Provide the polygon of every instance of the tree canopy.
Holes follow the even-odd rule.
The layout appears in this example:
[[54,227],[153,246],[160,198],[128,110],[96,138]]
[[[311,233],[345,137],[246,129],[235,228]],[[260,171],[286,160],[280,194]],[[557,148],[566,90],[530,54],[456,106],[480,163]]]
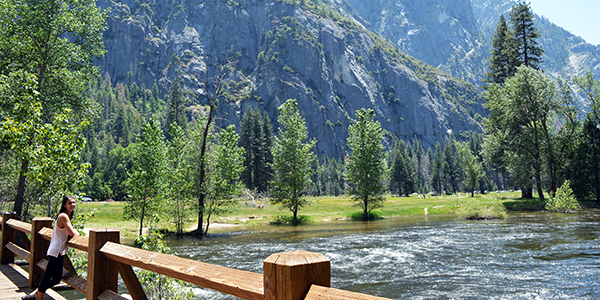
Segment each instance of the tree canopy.
[[350,125],[349,129],[348,146],[351,152],[348,156],[348,161],[344,175],[346,180],[350,183],[350,193],[354,199],[363,210],[363,219],[368,221],[370,212],[374,209],[382,206],[384,201],[383,193],[385,192],[385,186],[384,182],[387,175],[388,171],[385,165],[385,149],[383,145],[383,139],[385,132],[382,128],[380,123],[375,120],[375,114],[373,110],[360,109],[356,111],[356,120]]

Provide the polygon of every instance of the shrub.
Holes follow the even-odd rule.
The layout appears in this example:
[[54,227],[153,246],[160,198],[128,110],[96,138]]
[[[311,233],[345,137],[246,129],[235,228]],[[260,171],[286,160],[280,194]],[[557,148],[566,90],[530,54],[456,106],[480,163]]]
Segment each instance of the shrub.
[[570,181],[566,181],[557,191],[555,196],[550,198],[546,203],[545,209],[549,211],[562,212],[567,212],[573,210],[582,209],[579,203],[576,199],[570,186]]
[[[378,211],[370,211],[368,214],[368,220],[372,220],[383,219],[380,212]],[[351,214],[349,217],[350,218],[357,221],[365,221],[364,218],[364,214],[361,210],[360,212],[356,212]]]
[[470,220],[479,220],[502,219],[507,216],[506,210],[501,201],[496,198],[490,202],[485,202],[479,201],[473,198],[470,198],[463,203],[465,204],[459,204],[461,205],[457,212],[460,218],[464,218]]
[[[293,216],[282,215],[278,215],[274,217],[273,221],[270,222],[271,225],[293,225],[294,221]],[[305,215],[298,215],[298,225],[310,223],[311,221],[310,217]]]

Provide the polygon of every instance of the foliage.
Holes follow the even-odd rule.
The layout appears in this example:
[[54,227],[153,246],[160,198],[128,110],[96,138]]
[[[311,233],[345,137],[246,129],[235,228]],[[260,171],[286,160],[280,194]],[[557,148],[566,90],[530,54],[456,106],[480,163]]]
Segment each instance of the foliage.
[[570,186],[570,183],[567,179],[563,184],[557,191],[554,197],[552,197],[546,202],[545,209],[549,211],[562,212],[567,212],[573,210],[582,209],[579,203],[573,194],[573,192]]
[[459,204],[460,207],[457,212],[460,218],[464,218],[470,220],[497,219],[504,219],[507,215],[506,210],[501,201],[497,198],[485,201],[482,201],[476,198],[467,198],[470,200],[461,201]]
[[[540,199],[544,200],[542,184],[542,172],[547,170],[546,174],[550,183],[551,191],[557,180],[556,172],[560,167],[558,158],[561,154],[559,144],[561,140],[567,140],[567,136],[572,134],[573,124],[572,111],[567,103],[560,97],[555,83],[541,72],[525,66],[521,66],[514,77],[509,78],[503,86],[491,84],[485,94],[486,106],[491,112],[486,123],[487,149],[491,150],[490,156],[499,157],[498,161],[505,166],[510,166],[527,172],[532,169],[535,177]],[[552,122],[557,118],[563,118],[566,123],[561,129],[571,133],[556,133]],[[562,134],[562,139],[556,138]]]
[[388,171],[385,165],[385,154],[383,144],[383,139],[385,132],[382,128],[380,123],[375,120],[375,114],[373,110],[368,110],[362,109],[355,112],[357,120],[349,126],[348,146],[351,150],[346,167],[345,178],[350,184],[350,188],[349,192],[353,198],[363,210],[364,218],[368,220],[368,213],[372,210],[376,208],[382,207],[384,200],[383,194],[385,191],[384,181],[387,175]]
[[309,216],[303,215],[298,215],[297,218],[297,222],[296,219],[295,221],[293,216],[291,216],[277,215],[269,223],[273,225],[298,225],[307,224],[311,222],[311,218]]
[[467,186],[471,192],[471,197],[474,197],[474,193],[475,187],[479,180],[484,174],[482,164],[478,161],[477,157],[473,154],[467,143],[458,143],[458,152],[460,159],[460,164],[462,168],[466,174],[465,182]]
[[192,205],[192,195],[191,191],[193,186],[193,179],[191,175],[191,166],[187,160],[187,153],[188,147],[187,138],[184,133],[184,130],[175,124],[171,124],[171,140],[168,144],[167,161],[167,166],[170,172],[167,172],[168,192],[168,214],[175,226],[176,230],[176,234],[182,234],[184,225],[190,216],[190,209]]
[[523,65],[536,69],[539,69],[544,51],[537,40],[541,35],[533,23],[534,16],[529,3],[521,0],[513,7],[510,13],[512,28],[517,47],[517,54]]
[[506,79],[514,74],[515,71],[514,66],[514,47],[511,47],[511,43],[514,43],[514,38],[503,15],[501,15],[492,39],[492,45],[491,54],[488,60],[488,71],[484,74],[485,78],[484,82],[491,83],[503,84]]
[[225,129],[220,132],[213,143],[209,147],[209,152],[207,156],[207,179],[204,184],[203,188],[208,196],[205,209],[207,223],[205,228],[204,235],[207,234],[210,223],[210,218],[212,214],[217,215],[223,213],[230,206],[238,202],[231,199],[232,196],[241,194],[243,186],[239,178],[244,168],[244,149],[238,146],[239,137],[235,132],[235,125],[230,125]]
[[[95,217],[99,212],[94,208],[91,212],[82,212],[76,211],[74,217],[71,221],[74,229],[76,229],[81,236],[85,236],[84,228],[88,223],[90,218]],[[68,251],[68,255],[78,275],[84,277],[84,279],[87,274],[87,264],[88,262],[87,255],[78,255],[74,248],[69,247]]]
[[593,78],[591,72],[581,77],[575,77],[573,81],[577,87],[577,89],[590,103],[590,110],[586,115],[582,130],[575,148],[572,164],[571,174],[573,191],[579,200],[593,200],[600,201],[600,81]]
[[166,125],[169,126],[174,123],[181,128],[185,129],[187,124],[188,117],[187,116],[189,110],[188,106],[190,101],[185,95],[183,90],[181,86],[181,80],[178,78],[176,78],[173,84],[170,95],[169,94],[167,113],[167,120]]
[[166,175],[166,160],[165,145],[159,122],[151,118],[142,128],[142,134],[140,143],[136,149],[134,165],[129,174],[128,187],[131,197],[127,201],[124,211],[124,218],[128,220],[139,220],[139,234],[141,236],[145,218],[162,211],[167,188]]
[[367,221],[372,220],[383,219],[380,212],[379,212],[375,210],[371,210],[373,211],[369,211],[367,218],[365,218],[364,212],[357,212],[350,214],[349,218],[350,218],[356,221]]
[[501,15],[492,39],[492,44],[490,56],[488,60],[488,70],[485,74],[485,82],[490,83],[494,83],[502,85],[507,79],[515,74],[519,66],[523,65],[538,69],[541,63],[544,52],[538,41],[541,35],[534,25],[534,15],[529,4],[520,0],[512,8],[510,15],[510,26],[508,26],[506,19]]
[[[187,300],[194,299],[193,289],[186,283],[182,281],[174,279],[170,277],[145,270],[137,270],[136,274],[146,293],[149,299],[160,300],[164,299]],[[163,239],[163,235],[153,226],[151,224],[146,235],[141,235],[135,240],[136,244],[140,245],[142,249],[169,255],[171,252],[170,248],[166,245]]]
[[[85,145],[86,141],[82,134],[88,123],[86,120],[73,124],[69,118],[70,110],[66,108],[63,112],[55,114],[49,123],[43,122],[42,109],[42,104],[39,100],[39,95],[35,76],[27,73],[13,73],[9,76],[4,78],[7,83],[2,86],[1,95],[3,103],[13,103],[12,110],[5,116],[0,124],[0,137],[10,145],[22,164],[26,162],[29,180],[43,189],[46,196],[50,199],[54,198],[58,203],[63,194],[74,194],[82,185],[89,164],[81,164],[81,150]],[[47,215],[51,215],[51,205],[49,201]]]
[[[97,7],[95,0],[71,1],[30,1],[4,0],[0,4],[0,75],[6,75],[18,73],[24,76],[35,75],[37,99],[40,103],[39,119],[46,123],[53,122],[55,115],[65,113],[65,109],[70,109],[69,118],[74,115],[86,117],[91,115],[93,106],[82,92],[86,83],[97,76],[98,68],[94,66],[94,60],[103,54],[102,33],[105,29],[106,12]],[[25,198],[26,179],[29,171],[29,158],[25,156],[21,158],[21,166],[14,210],[20,218]],[[33,143],[34,136],[28,134],[29,139]]]
[[272,130],[269,117],[267,113],[261,114],[257,108],[253,108],[249,106],[243,116],[240,125],[240,146],[245,149],[244,158],[244,170],[241,175],[242,182],[249,189],[257,189],[258,192],[267,192],[269,183],[273,176],[273,172],[272,168],[273,158],[271,151],[273,140]]
[[444,147],[444,151],[442,163],[442,170],[444,187],[445,191],[453,193],[457,193],[459,190],[459,185],[463,177],[463,171],[460,167],[460,160],[459,153],[457,147],[457,143],[455,140],[452,134],[449,139],[448,138]]
[[414,166],[412,160],[407,156],[407,152],[403,142],[401,141],[392,152],[393,154],[390,171],[390,178],[389,187],[392,192],[397,192],[399,195],[404,194],[407,196],[415,190],[415,184],[416,176]]
[[431,188],[435,191],[437,195],[442,195],[445,185],[443,179],[442,166],[443,156],[443,152],[440,144],[436,141],[435,150],[435,155],[432,163],[432,167]]
[[278,120],[281,126],[275,139],[274,145],[272,149],[273,157],[274,180],[272,184],[273,188],[272,192],[274,197],[272,203],[281,205],[281,209],[288,209],[293,213],[294,225],[299,223],[297,215],[299,209],[308,205],[310,203],[303,197],[306,188],[310,182],[310,178],[313,172],[311,164],[315,157],[311,150],[317,142],[313,140],[306,142],[308,135],[305,121],[299,114],[296,99],[289,99],[279,107],[279,116]]

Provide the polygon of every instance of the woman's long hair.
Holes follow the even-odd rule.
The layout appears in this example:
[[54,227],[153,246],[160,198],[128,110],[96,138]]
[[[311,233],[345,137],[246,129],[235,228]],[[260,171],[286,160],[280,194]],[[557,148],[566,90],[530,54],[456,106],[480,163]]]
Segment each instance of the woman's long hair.
[[[69,196],[65,195],[62,200],[62,204],[59,211],[55,218],[56,220],[60,214],[61,213],[66,212],[66,210],[65,206],[70,199],[74,200],[76,199],[72,196]],[[71,211],[70,215],[69,213],[68,215],[70,220],[72,219],[74,211]]]

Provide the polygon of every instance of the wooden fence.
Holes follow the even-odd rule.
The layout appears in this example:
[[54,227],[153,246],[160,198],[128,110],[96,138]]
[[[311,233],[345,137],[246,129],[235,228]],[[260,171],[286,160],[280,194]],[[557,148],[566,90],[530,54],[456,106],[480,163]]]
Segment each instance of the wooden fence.
[[[119,244],[120,234],[118,230],[108,228],[90,229],[89,237],[75,236],[68,242],[68,246],[85,252],[88,256],[87,279],[78,276],[68,256],[65,256],[65,261],[62,281],[85,294],[87,299],[114,300],[127,299],[118,294],[118,276],[120,275],[127,288],[129,295],[135,300],[147,300],[146,295],[132,268],[136,267],[249,300],[316,300],[321,299],[334,300],[349,299],[364,300],[386,299],[373,296],[330,288],[330,261],[322,254],[303,251],[297,251],[273,254],[263,261],[264,275],[200,262],[169,255],[148,251]],[[34,218],[31,224],[16,220],[15,213],[4,213],[2,220],[2,234],[0,260],[2,264],[13,263],[16,255],[29,262],[29,288],[36,288],[47,265],[46,253],[52,234],[52,218]],[[24,249],[15,244],[17,234],[22,242]]]

